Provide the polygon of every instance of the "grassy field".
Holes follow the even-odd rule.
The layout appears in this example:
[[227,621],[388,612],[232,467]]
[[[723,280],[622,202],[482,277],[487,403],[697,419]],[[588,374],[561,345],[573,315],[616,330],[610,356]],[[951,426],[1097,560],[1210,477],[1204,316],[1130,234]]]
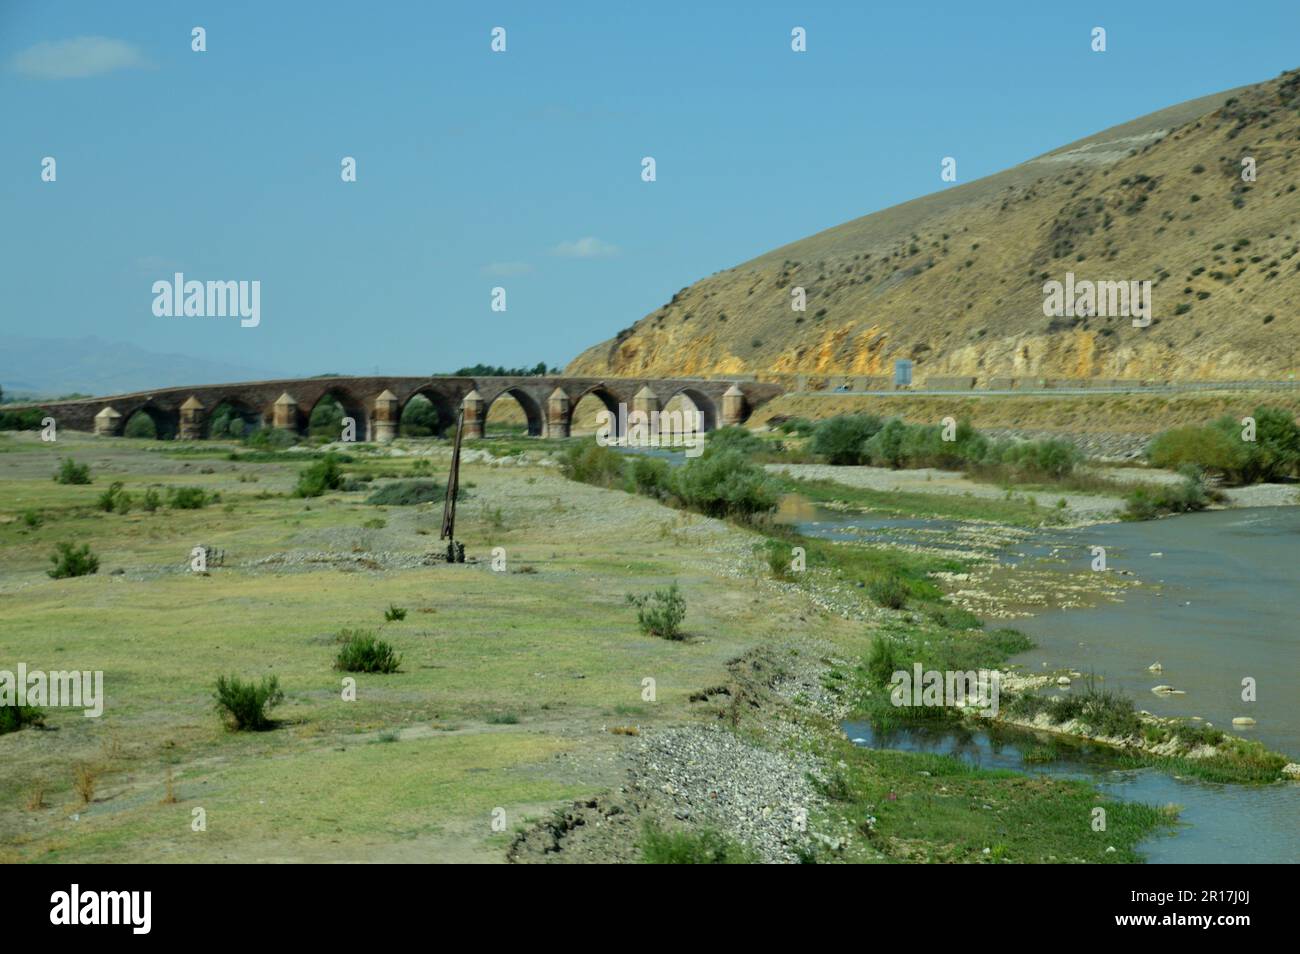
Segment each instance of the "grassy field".
[[[758,533],[662,506],[644,498],[567,481],[540,462],[466,465],[458,531],[472,561],[461,566],[438,563],[440,504],[385,508],[365,504],[366,491],[299,500],[290,494],[302,465],[290,455],[228,460],[233,449],[63,435],[53,447],[28,434],[0,437],[0,668],[103,670],[106,700],[103,718],[85,719],[79,710],[47,708],[45,725],[0,736],[0,858],[6,861],[500,861],[512,832],[570,800],[623,784],[624,726],[644,732],[701,718],[688,697],[727,678],[728,663],[753,648],[815,644],[858,659],[871,645],[873,627],[824,610],[803,586],[771,586]],[[237,733],[225,729],[212,703],[219,674],[278,677],[286,695],[271,732]],[[344,628],[374,629],[404,657],[395,675],[356,674],[357,700],[343,700],[343,674],[332,669],[337,633]],[[681,643],[642,636],[624,598],[673,581],[679,582],[689,607]],[[1033,860],[1065,837],[1066,807],[1095,797],[1083,783],[1034,782],[1048,790],[1039,824],[1016,845],[1015,860]],[[373,458],[358,447],[347,474],[445,476],[445,444],[412,444],[406,451],[433,455]],[[57,542],[87,543],[101,561],[95,575],[55,581],[45,573]],[[139,509],[147,488],[199,486],[220,499],[201,510]],[[925,787],[904,756],[855,750],[846,757],[881,777],[896,770]],[[50,477],[63,456],[91,465],[93,485],[60,485]],[[1015,802],[1025,781],[974,773],[981,792]],[[102,512],[95,500],[117,480],[137,501],[127,514]],[[225,564],[196,575],[186,564],[199,543],[225,550]],[[939,812],[919,835],[943,859],[950,818]],[[866,574],[890,554],[874,552],[862,567],[844,563],[839,572]],[[978,829],[979,806],[952,807]],[[900,553],[923,590],[925,568]],[[506,572],[489,568],[496,547],[504,548]],[[390,604],[408,610],[404,621],[383,620]],[[656,700],[641,698],[645,678],[656,680]],[[1098,848],[1078,856],[1112,861]],[[838,745],[826,726],[820,745]],[[916,847],[887,856],[906,861]]]

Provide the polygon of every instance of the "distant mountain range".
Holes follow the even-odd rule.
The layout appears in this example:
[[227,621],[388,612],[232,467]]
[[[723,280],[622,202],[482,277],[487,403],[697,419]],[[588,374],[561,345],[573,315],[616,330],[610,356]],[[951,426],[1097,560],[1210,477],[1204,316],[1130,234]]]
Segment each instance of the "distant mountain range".
[[281,372],[188,355],[155,353],[133,345],[108,341],[95,337],[68,339],[38,338],[0,335],[0,384],[6,397],[29,397],[46,398],[75,393],[102,395],[189,384],[210,384],[288,376]]

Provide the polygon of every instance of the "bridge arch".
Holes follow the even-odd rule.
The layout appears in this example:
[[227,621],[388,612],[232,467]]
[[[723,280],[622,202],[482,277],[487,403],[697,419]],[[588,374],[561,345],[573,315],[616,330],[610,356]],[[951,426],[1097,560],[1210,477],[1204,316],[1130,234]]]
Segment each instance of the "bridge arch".
[[149,435],[140,432],[142,423],[146,429],[151,428],[153,432],[152,437],[159,440],[170,440],[176,437],[179,427],[179,415],[174,411],[169,411],[147,402],[131,410],[123,418],[120,434],[126,437],[134,436],[147,438]]
[[307,435],[313,436],[313,429],[317,432],[315,436],[322,436],[335,441],[341,438],[341,422],[336,426],[333,416],[325,411],[331,401],[341,408],[342,416],[352,417],[356,424],[356,441],[366,441],[370,439],[370,425],[371,413],[362,400],[343,387],[330,387],[321,394],[306,412],[305,418]]
[[211,439],[238,439],[261,427],[267,426],[267,413],[239,397],[231,395],[223,398],[207,414],[203,424],[203,437]]
[[678,397],[684,398],[688,402],[699,412],[702,418],[702,429],[706,432],[710,432],[718,428],[718,409],[714,402],[708,395],[696,388],[689,386],[683,386],[669,393],[664,400],[662,408],[667,409],[670,401]]
[[546,419],[543,409],[538,401],[526,391],[519,387],[508,387],[495,394],[485,406],[483,418],[485,427],[492,408],[501,397],[509,395],[516,401],[525,414],[527,425],[528,436],[542,436],[545,432]]
[[[413,433],[409,434],[404,430],[408,427],[407,414],[416,398],[422,398],[431,404],[436,418],[432,436],[437,437],[443,436],[449,427],[454,427],[459,409],[454,401],[441,389],[430,386],[423,386],[413,391],[401,404],[398,412],[399,432],[402,436],[425,436]],[[409,425],[414,427],[424,425]]]
[[620,403],[627,403],[602,384],[598,384],[590,387],[578,394],[571,402],[569,413],[569,433],[573,435],[573,426],[577,422],[579,406],[586,397],[593,397],[599,401],[610,416],[610,427],[609,434],[611,438],[621,436],[624,422],[620,418],[619,413]]

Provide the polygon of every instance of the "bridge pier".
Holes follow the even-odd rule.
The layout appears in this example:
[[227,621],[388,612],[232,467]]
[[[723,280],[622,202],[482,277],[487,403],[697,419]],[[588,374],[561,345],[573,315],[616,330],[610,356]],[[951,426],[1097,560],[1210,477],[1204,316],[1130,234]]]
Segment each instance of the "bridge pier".
[[378,443],[388,443],[394,440],[397,435],[399,423],[398,406],[398,400],[391,390],[386,389],[375,398],[373,403],[372,430],[371,438]]
[[94,433],[98,436],[118,436],[122,425],[122,415],[113,406],[106,406],[94,416]]
[[178,435],[181,440],[197,440],[203,438],[204,406],[196,396],[192,395],[180,407]]
[[571,422],[571,401],[567,394],[557,386],[548,399],[546,433],[546,437],[561,439],[569,437]]
[[722,396],[722,409],[721,422],[723,427],[740,425],[746,419],[746,402],[745,395],[737,385],[732,384]]
[[464,413],[464,439],[480,439],[484,438],[485,418],[485,403],[477,389],[473,389],[463,398],[462,405]]
[[298,432],[298,403],[288,392],[283,392],[273,405],[272,423],[274,428],[288,431],[295,434]]

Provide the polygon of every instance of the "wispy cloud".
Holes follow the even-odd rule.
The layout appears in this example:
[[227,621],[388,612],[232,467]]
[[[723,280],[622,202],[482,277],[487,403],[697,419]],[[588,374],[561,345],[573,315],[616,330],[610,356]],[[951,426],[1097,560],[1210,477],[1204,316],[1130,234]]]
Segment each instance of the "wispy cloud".
[[486,277],[511,277],[528,274],[534,271],[534,266],[526,262],[495,262],[481,267],[481,273]]
[[561,242],[551,250],[553,254],[564,257],[577,258],[596,258],[617,255],[619,251],[618,247],[594,237],[585,237],[572,241]]
[[121,40],[98,36],[82,36],[64,40],[40,42],[16,54],[10,62],[11,69],[26,76],[41,79],[77,79],[106,74],[121,69],[142,68],[150,66],[137,48]]

